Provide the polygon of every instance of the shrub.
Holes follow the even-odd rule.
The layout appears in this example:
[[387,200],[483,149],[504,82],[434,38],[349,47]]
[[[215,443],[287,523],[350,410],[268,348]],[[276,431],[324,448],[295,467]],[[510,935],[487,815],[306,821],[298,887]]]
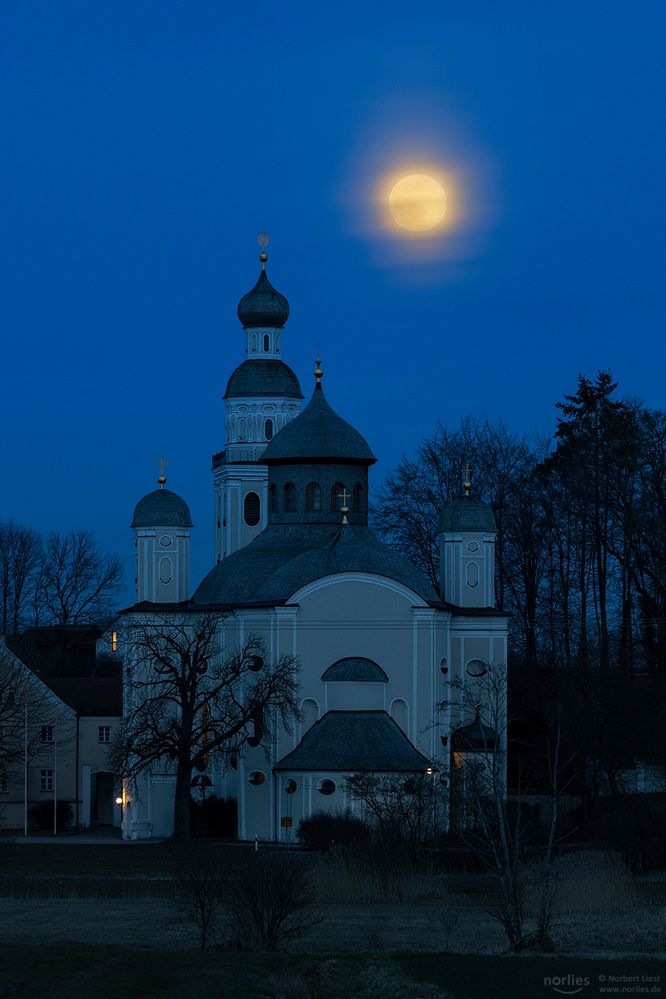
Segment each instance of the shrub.
[[323,852],[329,852],[333,846],[361,847],[370,843],[372,834],[370,828],[361,820],[355,817],[349,812],[317,812],[300,822],[297,831],[297,838],[300,843],[307,848]]
[[[40,829],[46,831],[52,831],[53,827],[53,801],[42,801],[31,806],[30,811],[30,817],[31,825],[36,826]],[[56,805],[56,827],[58,830],[73,825],[73,812],[71,804],[65,801],[58,801]]]
[[237,801],[234,797],[222,798],[212,795],[202,803],[191,800],[191,834],[196,837],[237,838]]
[[304,858],[277,852],[250,852],[242,856],[229,885],[228,910],[233,937],[239,941],[244,949],[258,949],[275,950],[282,941],[302,935],[317,922],[309,911],[313,900],[312,879],[312,864]]
[[183,899],[188,917],[198,929],[201,950],[205,950],[210,942],[215,943],[217,938],[218,912],[223,900],[223,871],[217,859],[206,854],[195,854],[184,863],[181,873],[184,877],[183,884]]

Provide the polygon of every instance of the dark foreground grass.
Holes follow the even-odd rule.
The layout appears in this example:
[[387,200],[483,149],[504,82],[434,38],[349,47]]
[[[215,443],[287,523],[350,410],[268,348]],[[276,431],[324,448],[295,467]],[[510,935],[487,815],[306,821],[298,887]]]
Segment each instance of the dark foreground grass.
[[[445,994],[450,999],[535,999],[573,993],[576,984],[560,985],[559,992],[543,980],[550,976],[557,980],[572,976],[590,980],[576,994],[586,997],[607,994],[599,990],[599,976],[604,975],[612,985],[611,976],[637,976],[643,989],[661,985],[661,994],[666,994],[666,963],[648,960],[591,960],[564,958],[485,957],[443,954],[365,954],[313,957],[289,955],[174,952],[107,947],[61,946],[0,947],[0,995],[5,999],[30,999],[47,995],[52,999],[140,999],[248,999],[317,995],[324,999],[391,999],[395,997],[417,999]],[[656,992],[628,991],[626,983],[616,995],[643,994],[660,995]],[[318,984],[319,991],[307,991],[307,979]],[[641,976],[652,976],[653,980],[641,982]]]
[[429,983],[438,986],[456,999],[535,999],[560,995],[599,996],[666,995],[666,962],[650,959],[577,958],[566,956],[531,957],[523,956],[487,957],[460,955],[417,954],[396,956],[396,960],[409,982]]

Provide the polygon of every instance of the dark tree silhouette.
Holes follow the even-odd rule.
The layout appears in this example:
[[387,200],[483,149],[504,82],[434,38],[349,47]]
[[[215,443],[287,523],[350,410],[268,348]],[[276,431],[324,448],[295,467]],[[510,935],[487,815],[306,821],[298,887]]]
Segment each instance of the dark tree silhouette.
[[205,769],[210,754],[218,750],[228,754],[249,739],[255,744],[267,744],[274,723],[280,722],[289,732],[297,710],[296,698],[298,663],[294,656],[283,655],[274,663],[267,662],[265,646],[260,638],[251,637],[231,655],[222,656],[220,649],[220,619],[218,615],[191,614],[178,616],[160,615],[126,621],[125,719],[114,752],[117,767],[126,778],[136,777],[158,762],[170,761],[176,770],[174,837],[184,838],[190,836],[190,782],[193,768]]

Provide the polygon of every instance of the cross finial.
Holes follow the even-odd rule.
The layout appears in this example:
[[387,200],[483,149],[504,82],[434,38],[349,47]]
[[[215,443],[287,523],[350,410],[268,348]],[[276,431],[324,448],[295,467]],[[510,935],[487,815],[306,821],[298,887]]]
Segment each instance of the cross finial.
[[318,351],[317,358],[315,364],[314,374],[316,379],[316,384],[319,385],[321,384],[321,380],[323,376],[323,371],[321,367],[321,360]]
[[267,258],[266,248],[269,244],[270,239],[268,232],[262,231],[257,235],[257,240],[261,248],[260,259],[262,266],[262,270],[266,270],[266,264],[268,257]]
[[346,487],[343,486],[343,490],[338,493],[338,497],[341,502],[340,512],[342,513],[342,525],[348,525],[347,515],[349,512],[349,508],[347,504],[348,500],[351,498],[351,494],[347,492]]
[[470,475],[472,470],[468,463],[466,463],[465,468],[465,480],[463,484],[466,496],[470,496],[471,486]]
[[167,463],[167,459],[162,456],[156,463],[160,468],[160,473],[157,480],[161,489],[164,489],[167,480],[165,473],[165,468]]

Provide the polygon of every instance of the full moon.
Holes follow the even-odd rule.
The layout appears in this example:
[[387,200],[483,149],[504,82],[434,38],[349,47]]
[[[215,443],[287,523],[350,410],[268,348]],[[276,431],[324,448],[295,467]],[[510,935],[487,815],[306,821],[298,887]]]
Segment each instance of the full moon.
[[446,214],[447,206],[446,194],[441,184],[434,177],[424,174],[410,174],[398,180],[391,189],[388,200],[389,212],[398,226],[413,232],[425,232],[438,226]]

